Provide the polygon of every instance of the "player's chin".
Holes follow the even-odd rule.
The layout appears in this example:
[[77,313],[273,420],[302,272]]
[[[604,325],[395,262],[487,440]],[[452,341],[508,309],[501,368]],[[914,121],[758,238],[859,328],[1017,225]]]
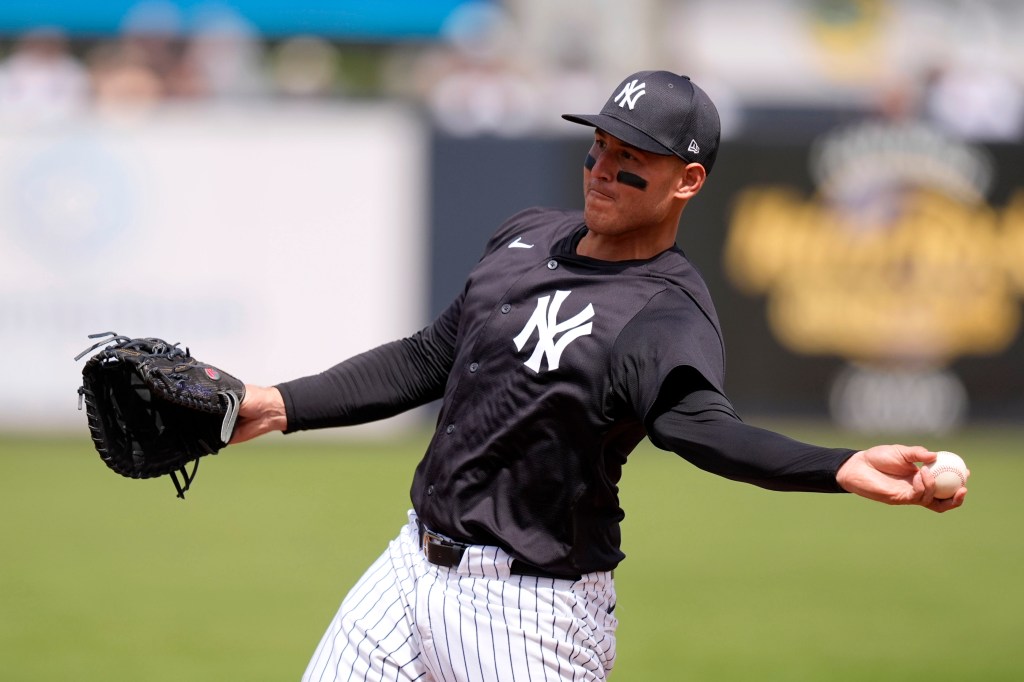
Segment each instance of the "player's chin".
[[584,210],[584,218],[587,225],[591,230],[599,232],[610,229],[619,223],[615,209],[614,202],[609,199],[592,200],[588,197]]

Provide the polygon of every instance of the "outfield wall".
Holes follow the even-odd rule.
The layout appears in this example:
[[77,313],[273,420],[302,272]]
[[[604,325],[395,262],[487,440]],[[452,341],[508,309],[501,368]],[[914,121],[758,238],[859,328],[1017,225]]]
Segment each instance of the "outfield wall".
[[[271,383],[322,370],[339,359],[415,331],[455,297],[492,231],[508,214],[531,205],[581,206],[582,161],[589,144],[589,129],[569,125],[564,135],[459,138],[432,130],[416,112],[392,104],[170,108],[118,120],[87,118],[57,127],[0,127],[0,346],[8,360],[0,392],[0,429],[81,428],[85,419],[76,409],[80,367],[71,358],[88,345],[86,334],[111,330],[186,342],[196,354],[254,383]],[[1021,330],[1024,264],[1024,146],[955,142],[914,126],[839,121],[802,139],[742,136],[727,140],[707,185],[685,212],[679,243],[704,274],[716,300],[728,346],[728,393],[744,415],[829,416],[844,425],[865,430],[943,431],[973,419],[1019,420],[1024,412],[1024,335]],[[430,418],[426,410],[399,422],[410,426]],[[394,423],[355,431],[391,433]]]
[[[684,212],[678,243],[703,273],[715,297],[728,348],[727,389],[743,415],[829,417],[849,428],[866,431],[943,432],[980,418],[1019,422],[1024,415],[1024,336],[1021,316],[1024,286],[1024,145],[988,145],[952,140],[916,124],[866,120],[836,121],[798,136],[748,135],[726,140],[707,184]],[[591,133],[582,127],[569,136],[524,139],[435,137],[432,147],[432,313],[440,310],[459,289],[491,230],[512,211],[534,204],[581,207],[582,166]]]
[[45,428],[83,425],[85,417],[76,410],[81,364],[71,359],[89,345],[87,334],[111,330],[131,336],[154,336],[186,343],[196,355],[254,383],[270,383],[319,371],[345,357],[418,328],[425,321],[426,147],[419,121],[400,107],[369,104],[325,107],[167,109],[134,118],[114,120],[89,118],[59,127],[0,128],[0,347],[7,359],[0,389],[0,428]]

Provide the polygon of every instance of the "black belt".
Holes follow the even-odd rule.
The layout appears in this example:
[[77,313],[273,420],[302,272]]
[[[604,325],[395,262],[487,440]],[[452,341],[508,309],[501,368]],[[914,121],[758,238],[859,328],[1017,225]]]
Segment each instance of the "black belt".
[[[440,567],[453,568],[458,567],[465,552],[472,545],[461,543],[448,539],[429,530],[422,522],[417,519],[420,545],[427,561]],[[556,579],[566,579],[576,581],[581,579],[580,575],[567,576],[563,575],[555,575],[514,558],[510,566],[511,574]]]

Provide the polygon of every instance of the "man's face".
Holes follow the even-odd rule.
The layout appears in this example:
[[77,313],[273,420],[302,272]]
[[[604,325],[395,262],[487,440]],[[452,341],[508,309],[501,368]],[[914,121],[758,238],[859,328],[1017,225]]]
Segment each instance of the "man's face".
[[673,219],[673,201],[680,183],[685,174],[685,164],[675,156],[656,154],[640,150],[598,129],[590,151],[588,162],[584,170],[585,220],[589,229],[600,234],[623,234],[662,226]]

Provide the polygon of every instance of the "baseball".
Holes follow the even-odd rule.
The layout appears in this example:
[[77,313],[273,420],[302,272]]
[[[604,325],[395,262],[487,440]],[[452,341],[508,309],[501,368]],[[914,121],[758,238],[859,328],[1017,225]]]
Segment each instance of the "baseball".
[[939,451],[935,462],[929,466],[936,483],[935,498],[940,499],[946,499],[952,497],[960,487],[965,486],[968,478],[968,470],[963,459],[954,453],[946,451]]

